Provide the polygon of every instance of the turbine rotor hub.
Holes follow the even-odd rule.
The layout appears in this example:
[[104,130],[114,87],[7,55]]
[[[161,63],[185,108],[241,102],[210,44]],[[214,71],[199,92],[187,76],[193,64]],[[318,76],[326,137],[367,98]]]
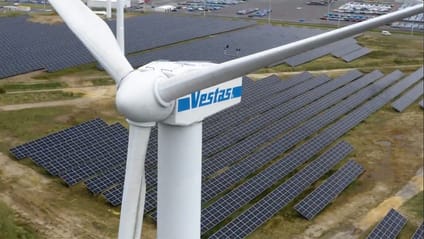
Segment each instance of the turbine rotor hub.
[[116,95],[116,105],[119,112],[125,116],[128,120],[139,123],[156,122],[164,120],[172,113],[174,106],[174,102],[169,103],[162,100],[158,94],[157,87],[160,80],[168,78],[163,73],[156,71],[145,71],[141,72],[136,70],[129,73],[120,83]]

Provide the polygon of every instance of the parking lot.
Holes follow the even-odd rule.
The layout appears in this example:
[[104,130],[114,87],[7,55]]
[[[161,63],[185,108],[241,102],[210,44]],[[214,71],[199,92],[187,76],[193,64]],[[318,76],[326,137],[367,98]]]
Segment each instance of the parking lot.
[[[349,0],[340,0],[336,1],[329,6],[311,5],[306,4],[307,1],[289,0],[250,0],[234,5],[226,5],[222,9],[213,11],[188,11],[185,9],[178,9],[177,11],[182,13],[199,15],[203,14],[208,15],[248,18],[248,15],[238,15],[237,11],[254,8],[263,9],[271,9],[270,19],[274,20],[298,22],[315,23],[320,23],[327,22],[324,20],[320,20],[320,18],[327,14],[330,10],[337,8],[343,4],[349,2]],[[178,6],[178,2],[184,2],[186,1],[168,0],[157,0],[152,3],[156,6],[167,4]],[[263,19],[268,19],[268,16],[264,16]],[[149,10],[147,6],[146,10]]]

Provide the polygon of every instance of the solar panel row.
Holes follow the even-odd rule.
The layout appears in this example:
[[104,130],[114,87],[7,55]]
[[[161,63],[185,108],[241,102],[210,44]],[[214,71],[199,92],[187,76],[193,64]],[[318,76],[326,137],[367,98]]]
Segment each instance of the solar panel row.
[[[106,199],[106,200],[114,206],[116,206],[120,205],[122,201],[123,189],[123,184],[119,184],[104,192],[102,192],[102,194]],[[147,198],[147,193],[146,195],[146,200]]]
[[362,47],[357,44],[356,45],[356,40],[353,38],[349,38],[341,40],[340,40],[336,42],[320,47],[316,49],[310,50],[298,55],[290,57],[272,64],[268,67],[272,67],[281,64],[286,63],[292,66],[296,66],[302,64],[320,57],[331,53],[331,54],[335,56],[340,49],[352,48],[354,46],[358,46],[356,47],[360,48]]
[[[308,72],[303,72],[292,76],[285,80],[281,80],[278,76],[274,75],[265,78],[263,79],[271,78],[276,79],[278,84],[268,85],[265,87],[259,86],[259,82],[263,80],[257,81],[258,86],[252,89],[252,93],[255,92],[253,96],[245,97],[240,104],[239,108],[248,107],[249,105],[257,103],[259,99],[265,99],[268,97],[293,87],[313,78],[312,74]],[[250,92],[246,92],[245,96],[246,95]]]
[[398,234],[399,234],[403,227],[406,225],[407,219],[400,214],[395,210],[391,209],[388,213],[383,219],[372,231],[368,236],[367,239],[396,239]]
[[386,90],[384,94],[379,97],[386,102],[388,98],[392,99],[399,95],[407,89],[418,82],[419,80],[423,79],[424,69],[424,67],[421,67],[406,77],[401,81],[397,83],[393,86]]
[[[321,30],[316,30],[300,28],[284,27],[280,27],[265,25],[247,28],[236,32],[231,32],[227,34],[218,35],[212,38],[209,38],[169,47],[166,49],[161,49],[136,55],[130,57],[129,60],[133,66],[140,66],[157,59],[165,59],[174,61],[183,60],[208,61],[220,63],[236,58],[244,56],[282,45],[314,35],[324,32]],[[303,54],[298,58],[292,58],[290,61],[294,64],[301,64],[331,52],[339,48],[337,44],[332,44],[319,49],[322,49],[309,51]],[[347,47],[353,43],[349,40],[344,39],[340,44],[344,44]],[[284,58],[274,63],[286,62]],[[235,51],[235,49],[240,49],[240,51]],[[228,45],[229,49],[224,48]]]
[[125,177],[125,163],[122,164],[103,173],[95,176],[84,181],[89,191],[95,194],[101,193],[113,185],[120,183],[122,183]]
[[[45,153],[35,156],[39,156],[45,159],[42,165],[47,171],[53,175],[60,176],[66,176],[65,171],[66,172],[85,164],[90,161],[105,161],[105,163],[118,157],[122,160],[125,160],[126,156],[126,150],[121,150],[124,146],[128,134],[126,129],[120,125],[113,125],[96,132],[92,132],[91,135],[85,134],[85,139],[80,141],[77,145],[63,144],[63,151],[58,152],[57,148],[49,147]],[[120,135],[117,137],[125,142],[111,143],[111,138],[115,132]],[[67,175],[70,177],[64,177],[63,179],[74,183],[75,179],[72,180],[71,175]],[[120,129],[115,130],[116,126]],[[108,151],[110,152],[104,152],[104,150]],[[94,167],[98,168],[95,164]],[[117,147],[116,144],[120,144]]]
[[18,146],[14,148],[10,149],[10,153],[18,159],[22,159],[27,157],[31,157],[35,154],[39,153],[46,150],[49,146],[58,147],[65,143],[76,144],[81,140],[86,137],[86,133],[90,133],[98,131],[107,127],[106,123],[100,119],[95,119],[78,125],[46,136],[24,144]]
[[[211,199],[236,182],[247,176],[263,165],[268,162],[306,138],[344,114],[367,98],[365,94],[357,94],[341,102],[334,107],[327,110],[316,117],[306,122],[301,126],[295,129],[261,150],[250,155],[242,161],[242,162],[231,167],[226,171],[218,176],[208,181],[203,185],[202,200],[207,201]],[[381,77],[380,72],[375,72],[371,74],[374,75],[375,79]]]
[[[241,185],[202,210],[202,233],[206,232],[221,222],[237,210],[242,207],[269,188],[278,181],[284,178],[286,174],[278,169],[285,169],[272,166],[271,167],[245,182]],[[326,152],[321,155],[318,159],[307,166],[300,172],[288,180],[286,184],[288,188],[296,188],[297,193],[292,191],[293,195],[300,193],[316,180],[317,180],[342,159],[348,155],[353,149],[347,142],[341,142]]]
[[350,45],[346,45],[339,48],[338,48],[332,52],[332,55],[340,58],[344,55],[346,55],[353,52],[358,50],[362,48],[362,47],[354,42],[353,41]]
[[[269,98],[262,101],[264,103],[258,103],[241,111],[239,111],[236,117],[232,117],[222,121],[220,124],[216,124],[213,126],[214,132],[219,131],[221,124],[233,125],[234,127],[228,129],[220,135],[208,140],[204,142],[202,152],[203,156],[208,157],[220,151],[224,148],[228,146],[276,120],[296,109],[297,108],[290,104],[290,100],[301,94],[306,96],[306,92],[330,80],[327,76],[321,76],[291,88],[286,91]],[[304,104],[311,102],[309,99],[305,99]],[[247,122],[243,122],[246,118],[250,118]]]
[[359,49],[342,56],[342,59],[347,62],[350,62],[354,60],[371,52],[371,50],[367,48],[361,48]]
[[424,86],[424,82],[420,80],[420,82],[416,84],[413,88],[408,91],[398,99],[392,103],[392,106],[396,111],[401,112],[403,111],[410,105],[423,95]]
[[[205,126],[205,130],[203,138],[205,141],[217,135],[222,133],[231,126],[234,126],[247,119],[248,118],[266,111],[279,105],[289,100],[310,90],[319,85],[324,83],[330,79],[324,76],[320,76],[319,78],[310,78],[292,87],[285,89],[280,90],[276,87],[269,88],[270,92],[268,93],[276,93],[269,96],[271,97],[262,98],[262,100],[253,104],[249,104],[248,107],[243,107],[233,112],[227,114],[224,121],[221,120]],[[273,91],[272,89],[276,89],[278,91]]]
[[424,238],[424,222],[422,223],[421,224],[414,233],[412,237],[410,238],[413,239],[420,239]]
[[116,165],[120,165],[126,161],[126,156],[128,140],[128,133],[127,129],[117,122],[116,124],[109,126],[107,133],[104,139],[99,142],[98,144],[94,143],[95,150],[99,151],[95,155],[95,157],[90,158],[90,160],[77,165],[73,167],[68,167],[68,169],[61,173],[60,177],[69,185],[73,185],[99,172],[115,167]]
[[[268,196],[260,200],[251,207],[235,218],[229,223],[220,229],[209,238],[243,238],[253,232],[257,228],[269,219],[283,207],[285,206],[279,197],[274,197]],[[329,143],[343,135],[362,121],[374,112],[383,106],[389,101],[397,95],[393,94],[388,97],[380,97],[383,95],[387,95],[388,92],[393,93],[393,87],[391,87],[379,95],[346,115],[341,119],[308,142],[304,146],[317,142]],[[398,71],[396,71],[375,83],[371,89],[372,91],[376,90],[377,93],[398,79],[402,74]],[[272,193],[278,194],[278,188],[267,195],[272,195]],[[402,80],[400,83],[404,82],[406,80]],[[290,192],[284,191],[288,194]]]
[[268,194],[242,214],[223,227],[211,236],[210,239],[219,238],[244,238],[252,232],[252,228],[259,226],[262,222],[267,220],[273,215],[302,193],[306,189],[327,172],[345,157],[345,153],[340,154],[335,152],[332,154],[324,154],[312,162],[299,172],[277,187],[272,192]]
[[320,212],[354,181],[358,176],[364,172],[364,168],[353,160],[350,160],[335,173],[332,175],[322,184],[311,193],[308,195],[294,207],[296,211],[309,220],[313,218]]
[[[205,119],[204,119],[203,123],[207,125],[220,120],[222,117],[226,117],[227,114],[233,112],[233,110],[237,110],[240,108],[245,107],[251,103],[259,100],[264,97],[265,92],[269,89],[274,89],[269,86],[290,87],[290,84],[287,84],[288,82],[283,81],[275,75],[271,75],[260,80],[255,82],[247,77],[243,77],[243,96],[241,102],[237,105],[228,109],[219,112]],[[296,80],[297,76],[290,78]],[[246,82],[251,82],[247,84]]]

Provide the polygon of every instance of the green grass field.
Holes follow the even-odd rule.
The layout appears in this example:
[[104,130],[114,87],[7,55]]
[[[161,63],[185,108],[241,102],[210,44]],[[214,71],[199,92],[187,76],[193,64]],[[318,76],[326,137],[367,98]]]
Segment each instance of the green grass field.
[[15,216],[13,211],[0,201],[0,238],[3,239],[39,239],[41,238],[30,226],[23,224],[17,220],[16,216]]

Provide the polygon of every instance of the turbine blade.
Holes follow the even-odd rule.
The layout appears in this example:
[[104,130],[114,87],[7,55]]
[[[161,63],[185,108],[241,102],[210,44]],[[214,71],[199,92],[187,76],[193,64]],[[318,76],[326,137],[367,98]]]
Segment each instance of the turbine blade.
[[129,136],[125,178],[122,202],[121,209],[119,230],[118,239],[138,239],[141,237],[143,220],[146,187],[145,180],[145,172],[144,165],[148,142],[151,129],[150,127],[135,125],[130,122],[129,127]]
[[123,54],[112,32],[106,23],[102,19],[97,16],[80,0],[50,0],[50,3],[72,31],[82,42],[115,81],[118,85],[120,80],[133,70],[133,69]]
[[203,69],[178,75],[167,80],[161,81],[158,86],[158,96],[164,101],[169,102],[192,92],[219,84],[247,74],[280,61],[286,58],[333,42],[348,37],[353,36],[364,31],[395,21],[421,13],[423,10],[423,4],[419,4],[415,6],[407,8],[358,23],[314,36],[278,47],[232,60]]

